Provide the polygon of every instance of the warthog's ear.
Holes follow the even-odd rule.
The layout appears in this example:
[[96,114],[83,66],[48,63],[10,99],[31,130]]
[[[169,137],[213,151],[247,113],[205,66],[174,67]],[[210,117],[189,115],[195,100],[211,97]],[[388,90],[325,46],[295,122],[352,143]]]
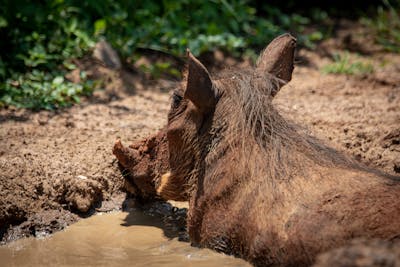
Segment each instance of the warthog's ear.
[[210,76],[206,68],[202,64],[202,63],[193,56],[189,50],[187,50],[188,64],[188,73],[186,89],[184,95],[184,97],[190,100],[198,109],[204,113],[206,113],[214,108],[216,103],[216,93]]
[[257,64],[257,70],[270,73],[278,78],[282,81],[279,85],[280,87],[291,80],[292,74],[294,67],[294,55],[296,44],[296,39],[289,34],[284,34],[277,37],[267,46],[258,59]]

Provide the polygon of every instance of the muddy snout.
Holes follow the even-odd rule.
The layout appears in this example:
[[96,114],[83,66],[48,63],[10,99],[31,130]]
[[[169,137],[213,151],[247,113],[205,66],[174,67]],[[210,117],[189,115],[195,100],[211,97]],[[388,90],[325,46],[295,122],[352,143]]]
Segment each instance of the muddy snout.
[[136,165],[137,164],[139,159],[140,159],[140,155],[138,150],[130,147],[125,147],[122,143],[120,139],[117,139],[114,145],[113,149],[113,153],[117,158],[119,162],[123,167],[127,168],[130,166]]
[[127,191],[140,198],[149,199],[158,198],[156,188],[159,184],[162,175],[168,172],[169,168],[168,157],[168,145],[165,131],[161,130],[160,132],[147,138],[143,139],[128,146],[124,146],[120,139],[116,140],[113,149],[113,153],[118,160],[124,176]]

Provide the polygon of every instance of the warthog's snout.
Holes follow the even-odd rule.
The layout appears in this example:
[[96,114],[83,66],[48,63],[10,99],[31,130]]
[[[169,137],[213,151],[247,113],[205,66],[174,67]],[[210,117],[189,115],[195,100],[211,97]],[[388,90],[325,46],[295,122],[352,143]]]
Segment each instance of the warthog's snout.
[[128,146],[124,146],[119,139],[115,143],[113,149],[113,153],[119,161],[121,167],[130,174],[126,177],[129,182],[126,189],[133,194],[143,198],[153,198],[157,196],[156,192],[156,188],[160,183],[161,175],[167,172],[169,168],[168,157],[168,146],[165,133],[162,129],[158,134],[149,137],[134,143]]
[[138,158],[139,158],[139,153],[137,149],[134,149],[130,147],[126,147],[122,144],[120,139],[117,139],[114,145],[113,149],[113,153],[116,157],[122,166],[126,167],[133,163],[136,163]]

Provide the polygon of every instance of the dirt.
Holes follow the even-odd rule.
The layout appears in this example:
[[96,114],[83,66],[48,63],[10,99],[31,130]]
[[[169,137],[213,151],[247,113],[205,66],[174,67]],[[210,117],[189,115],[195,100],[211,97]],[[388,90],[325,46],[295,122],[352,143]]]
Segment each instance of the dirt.
[[[90,77],[102,79],[104,89],[96,91],[93,96],[83,100],[81,104],[61,110],[35,112],[10,108],[0,110],[0,239],[4,242],[31,235],[38,236],[52,233],[98,211],[121,209],[123,203],[135,190],[125,177],[112,151],[115,141],[120,138],[124,144],[131,144],[162,129],[166,122],[169,105],[170,91],[177,86],[179,81],[166,77],[155,80],[137,70],[134,66],[126,67],[119,71],[111,70],[90,59],[75,62],[81,70],[85,70]],[[354,31],[344,23],[343,29],[332,38],[320,44],[313,50],[300,49],[297,56],[293,80],[278,93],[274,101],[284,116],[303,125],[317,136],[370,166],[392,174],[400,174],[400,74],[400,55],[384,52],[371,44],[366,30],[361,28]],[[373,64],[375,72],[363,75],[346,75],[322,74],[321,69],[324,65],[331,63],[333,53],[345,50],[359,53],[360,58]],[[248,60],[234,59],[219,51],[201,59],[211,70],[217,71],[224,67],[243,67],[249,64]],[[67,77],[71,80],[78,79],[76,70]]]
[[[304,125],[317,136],[326,141],[336,148],[351,154],[357,159],[372,167],[376,167],[392,174],[399,173],[400,155],[400,81],[396,83],[384,84],[371,77],[352,77],[340,75],[324,75],[320,73],[319,65],[315,68],[298,67],[295,71],[293,80],[287,87],[282,89],[276,103],[285,115],[292,120]],[[317,64],[324,61],[324,59],[304,50],[303,55],[313,58]],[[396,60],[400,62],[398,56]]]
[[103,77],[106,83],[106,89],[95,92],[94,96],[71,108],[55,111],[42,111],[37,113],[25,110],[6,109],[0,110],[0,166],[1,170],[0,181],[0,236],[4,242],[23,236],[51,233],[97,211],[120,209],[125,198],[124,187],[124,179],[112,150],[115,141],[118,137],[128,143],[158,131],[165,122],[165,115],[168,110],[169,90],[174,82],[164,80],[157,83],[150,81],[143,88],[142,78],[127,71],[116,72],[108,70],[100,65],[96,65],[89,74]]

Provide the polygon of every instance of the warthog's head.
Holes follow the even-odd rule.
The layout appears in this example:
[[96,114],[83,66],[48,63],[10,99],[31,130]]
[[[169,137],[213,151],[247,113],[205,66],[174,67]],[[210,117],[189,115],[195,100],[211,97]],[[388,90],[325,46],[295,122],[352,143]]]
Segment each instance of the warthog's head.
[[[235,136],[235,129],[239,129],[241,123],[250,122],[248,126],[253,132],[269,130],[265,127],[257,125],[261,116],[267,115],[253,109],[255,102],[270,102],[282,86],[291,80],[296,43],[296,39],[287,33],[273,40],[259,57],[256,67],[248,71],[240,70],[240,73],[229,72],[221,78],[212,78],[206,68],[188,51],[188,69],[185,81],[182,87],[174,91],[170,110],[168,116],[167,139],[168,140],[170,172],[163,176],[157,190],[160,195],[166,199],[187,200],[193,187],[199,188],[199,181],[209,172],[217,173],[216,166],[213,162],[218,160],[222,157],[228,157],[225,162],[234,166],[236,161],[234,157],[226,155],[226,151],[232,146],[237,146],[239,142],[244,141],[242,137]],[[237,108],[246,112],[236,112]],[[248,117],[242,120],[240,116]],[[225,168],[225,172],[230,170]]]

